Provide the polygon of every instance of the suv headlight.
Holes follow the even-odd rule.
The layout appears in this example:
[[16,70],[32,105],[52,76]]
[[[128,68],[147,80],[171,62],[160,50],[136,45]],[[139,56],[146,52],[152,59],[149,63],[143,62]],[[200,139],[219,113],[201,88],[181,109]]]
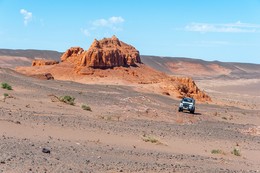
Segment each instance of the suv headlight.
[[183,107],[183,103],[180,103],[180,107]]

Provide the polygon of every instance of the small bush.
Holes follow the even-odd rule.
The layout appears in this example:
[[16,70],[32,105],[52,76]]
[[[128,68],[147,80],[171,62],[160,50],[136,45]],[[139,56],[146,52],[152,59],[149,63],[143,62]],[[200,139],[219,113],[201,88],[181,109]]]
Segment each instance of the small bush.
[[6,99],[9,98],[9,94],[5,93],[2,95],[4,96],[3,101],[5,102]]
[[112,116],[108,116],[107,115],[106,120],[111,121],[112,120]]
[[231,153],[235,155],[236,156],[241,156],[240,150],[236,148],[235,147]]
[[150,136],[143,135],[142,137],[143,141],[148,142],[155,143],[159,143],[157,144],[161,143],[159,140],[154,137]]
[[1,83],[1,86],[3,89],[12,90],[12,87],[7,83]]
[[60,101],[70,105],[75,105],[74,100],[76,99],[73,97],[69,96],[65,95],[67,96],[63,96],[59,97],[59,99]]
[[223,152],[223,151],[218,149],[214,149],[210,152],[213,154],[222,154]]
[[82,109],[88,111],[92,111],[90,107],[91,106],[85,105],[83,104],[81,107]]

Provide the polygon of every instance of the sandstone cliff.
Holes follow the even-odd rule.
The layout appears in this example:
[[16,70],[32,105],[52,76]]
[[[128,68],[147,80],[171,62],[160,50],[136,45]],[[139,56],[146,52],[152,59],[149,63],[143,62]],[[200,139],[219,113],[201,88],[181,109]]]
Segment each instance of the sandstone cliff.
[[111,38],[105,38],[99,41],[95,39],[90,48],[86,51],[79,47],[73,47],[69,49],[62,55],[61,60],[63,62],[69,62],[73,63],[79,67],[84,67],[99,68],[103,69],[124,66],[122,67],[135,66],[141,62],[139,51],[134,48],[134,47],[123,42],[118,39],[118,38],[114,36]]

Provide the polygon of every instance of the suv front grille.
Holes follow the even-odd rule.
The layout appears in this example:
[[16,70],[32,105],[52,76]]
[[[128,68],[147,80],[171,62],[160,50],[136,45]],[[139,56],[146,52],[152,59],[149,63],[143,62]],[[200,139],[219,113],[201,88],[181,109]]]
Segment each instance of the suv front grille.
[[185,103],[183,105],[184,108],[188,108],[189,106],[189,104]]

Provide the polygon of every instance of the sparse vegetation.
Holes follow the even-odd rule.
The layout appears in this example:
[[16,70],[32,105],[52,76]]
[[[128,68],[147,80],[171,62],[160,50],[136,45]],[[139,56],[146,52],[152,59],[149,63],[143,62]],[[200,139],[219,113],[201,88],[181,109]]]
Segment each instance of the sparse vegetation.
[[227,120],[227,117],[222,117],[222,119]]
[[8,93],[4,93],[3,96],[4,96],[3,101],[4,103],[6,99],[7,98],[9,97],[9,94]]
[[159,140],[152,136],[148,136],[144,134],[142,137],[142,140],[146,142],[149,142],[158,144],[162,144]]
[[120,121],[121,115],[99,115],[99,118],[104,120],[111,121]]
[[75,105],[74,100],[76,99],[74,97],[66,95],[67,96],[63,96],[59,97],[59,101],[63,102],[70,105]]
[[232,152],[230,152],[236,156],[241,156],[240,150],[238,148],[234,148]]
[[111,121],[112,120],[112,116],[107,116],[106,120]]
[[2,83],[1,84],[1,88],[9,90],[12,90],[12,86],[5,82],[4,82]]
[[210,152],[213,154],[223,154],[224,152],[222,150],[216,149],[214,149]]
[[83,104],[81,107],[82,109],[88,111],[92,111],[91,107],[87,105]]

